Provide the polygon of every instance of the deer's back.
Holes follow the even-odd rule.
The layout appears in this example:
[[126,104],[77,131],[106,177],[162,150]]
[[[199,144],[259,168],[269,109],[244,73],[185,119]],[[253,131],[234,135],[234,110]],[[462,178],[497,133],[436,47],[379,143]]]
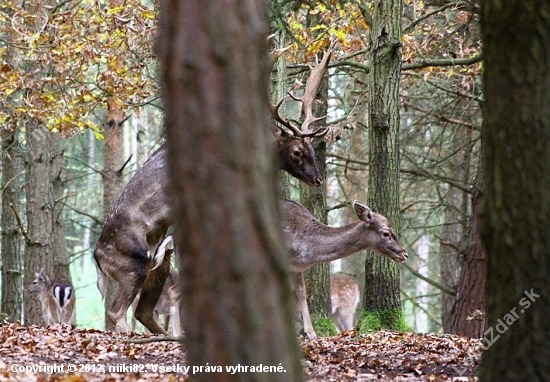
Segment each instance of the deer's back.
[[139,257],[146,256],[149,245],[156,244],[162,239],[171,223],[166,191],[168,179],[166,157],[166,148],[163,144],[144,164],[134,175],[125,187],[121,195],[106,219],[96,247],[97,256],[109,256],[110,252],[114,249],[131,257],[137,256]]

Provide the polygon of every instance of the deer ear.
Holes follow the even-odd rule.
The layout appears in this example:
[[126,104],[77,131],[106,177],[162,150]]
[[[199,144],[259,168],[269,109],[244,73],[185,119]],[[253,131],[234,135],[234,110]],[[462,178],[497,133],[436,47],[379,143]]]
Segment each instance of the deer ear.
[[275,125],[276,124],[271,124],[270,127],[271,132],[276,139],[280,139],[279,138],[282,134],[282,130]]
[[359,219],[369,224],[372,223],[373,218],[371,209],[369,207],[362,203],[358,201],[353,201],[353,206]]
[[287,131],[280,127],[274,124],[271,124],[271,131],[273,135],[280,144],[283,144],[291,139],[291,136]]

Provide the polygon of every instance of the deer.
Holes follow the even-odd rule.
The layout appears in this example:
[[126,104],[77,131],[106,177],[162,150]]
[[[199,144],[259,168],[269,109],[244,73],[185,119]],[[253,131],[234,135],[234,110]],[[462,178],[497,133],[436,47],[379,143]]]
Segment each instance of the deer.
[[330,227],[320,222],[303,206],[295,201],[283,200],[281,205],[283,229],[287,246],[290,252],[290,272],[294,274],[293,281],[295,293],[300,307],[305,333],[309,339],[317,339],[310,317],[306,297],[306,290],[303,273],[314,264],[328,262],[349,256],[361,250],[370,249],[378,254],[389,258],[397,262],[404,262],[408,255],[398,239],[387,218],[380,214],[371,211],[369,207],[357,200],[352,203],[359,221],[350,224],[342,227]]
[[63,323],[70,324],[74,322],[75,308],[75,296],[72,284],[67,280],[51,280],[42,268],[40,271],[35,273],[35,277],[32,282],[27,288],[27,292],[32,293],[37,293],[40,301],[45,322],[47,326],[57,323]]
[[344,274],[335,274],[330,277],[330,285],[332,312],[333,321],[340,332],[344,332],[353,328],[356,309],[360,298],[360,291],[359,286],[353,278]]
[[[154,308],[157,304],[170,269],[170,255],[162,247],[162,243],[170,237],[165,234],[173,223],[167,194],[168,177],[166,145],[162,144],[133,176],[126,185],[121,195],[106,218],[93,254],[94,261],[98,274],[98,288],[105,298],[105,289],[104,282],[107,277],[119,285],[115,297],[107,312],[107,317],[115,326],[117,330],[126,331],[130,330],[125,318],[127,310],[139,293],[139,297],[134,316],[151,332],[157,334],[169,334],[157,322],[154,317]],[[300,99],[291,94],[292,98],[302,103],[305,111],[306,119],[299,128],[279,114],[280,101],[277,105],[270,104],[270,109],[274,122],[271,130],[275,138],[279,162],[282,169],[311,186],[319,187],[323,182],[316,165],[314,153],[310,143],[311,138],[324,136],[330,128],[318,128],[309,132],[309,126],[323,118],[314,118],[312,110],[313,103],[329,60],[330,54],[325,54],[321,63],[312,69],[312,74],[306,83],[304,94]]]
[[[167,278],[158,302],[154,309],[154,315],[156,320],[158,321],[158,317],[162,315],[164,318],[164,322],[163,327],[167,332],[171,321],[172,325],[172,332],[173,336],[180,336],[182,333],[181,327],[180,312],[181,292],[178,272],[171,266],[170,272]],[[139,299],[139,293],[132,306],[134,313]],[[132,331],[135,331],[136,325],[136,318],[132,317]]]

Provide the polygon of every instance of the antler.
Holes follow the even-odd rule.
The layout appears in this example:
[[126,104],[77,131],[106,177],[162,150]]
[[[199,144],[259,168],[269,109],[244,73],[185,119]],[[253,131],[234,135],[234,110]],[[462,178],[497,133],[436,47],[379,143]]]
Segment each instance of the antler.
[[296,101],[302,102],[304,109],[305,119],[301,127],[302,135],[307,134],[306,136],[323,136],[328,132],[328,128],[325,129],[322,134],[318,134],[323,128],[316,129],[312,134],[308,133],[309,127],[312,124],[326,118],[326,114],[325,116],[314,118],[312,109],[313,104],[320,86],[331,55],[331,48],[325,52],[325,53],[320,63],[311,69],[311,73],[306,82],[306,88],[302,97],[298,97],[289,92],[289,95]]
[[295,136],[302,136],[302,132],[288,120],[283,117],[279,114],[279,109],[283,102],[284,102],[284,98],[283,98],[276,104],[274,104],[270,103],[269,108],[271,113],[274,120],[285,126],[292,131]]
[[[309,131],[309,126],[314,123],[326,118],[326,115],[321,117],[315,118],[312,111],[313,103],[315,99],[331,55],[331,48],[324,55],[320,63],[311,69],[310,77],[307,79],[305,91],[303,97],[298,97],[289,92],[290,97],[302,103],[304,107],[304,112],[306,117],[300,128],[296,127],[288,120],[283,117],[279,114],[279,109],[285,99],[283,99],[276,104],[270,103],[270,110],[274,120],[291,130],[295,136],[308,137],[322,137],[329,131],[329,127],[316,129],[313,131]],[[270,56],[273,64],[287,48],[272,52]]]

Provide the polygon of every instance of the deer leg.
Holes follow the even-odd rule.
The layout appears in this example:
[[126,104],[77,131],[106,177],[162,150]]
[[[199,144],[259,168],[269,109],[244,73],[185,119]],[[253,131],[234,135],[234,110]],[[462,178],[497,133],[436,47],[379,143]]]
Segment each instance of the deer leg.
[[164,323],[163,327],[165,331],[168,331],[169,326],[170,322],[170,314],[165,314]]
[[296,272],[295,291],[300,306],[303,322],[305,332],[309,339],[317,339],[317,336],[314,330],[311,320],[308,308],[306,294],[306,289],[304,280],[302,272]]
[[333,314],[333,320],[339,332],[343,332],[343,331],[347,330],[345,324],[344,319],[342,313],[340,310],[336,310]]
[[147,262],[136,262],[132,261],[125,264],[119,264],[118,272],[110,275],[118,284],[118,288],[111,306],[107,315],[109,319],[116,326],[116,330],[123,331],[130,331],[126,318],[127,311],[139,292],[147,277]]
[[353,322],[354,320],[354,311],[350,311],[350,309],[347,309],[343,312],[342,317],[342,324],[343,330],[341,331],[346,331],[352,329],[354,326]]
[[181,336],[182,332],[181,326],[180,307],[180,302],[181,301],[177,300],[175,305],[170,307],[170,315],[167,317],[171,317],[172,325],[172,329],[173,335],[178,337]]
[[134,300],[131,305],[132,309],[131,328],[132,331],[136,331],[136,327],[137,321],[135,317],[135,313],[136,309],[139,299],[139,293]]
[[141,289],[139,301],[135,313],[135,318],[139,321],[148,329],[153,333],[168,335],[167,331],[162,328],[155,319],[154,314],[154,310],[160,298],[163,288],[165,282],[169,272],[169,256],[161,266],[150,272]]
[[144,278],[131,277],[132,273],[125,275],[129,277],[122,282],[118,282],[118,289],[110,309],[109,310],[107,315],[110,321],[114,323],[116,327],[116,330],[123,331],[131,331],[126,321],[126,313],[137,295]]

